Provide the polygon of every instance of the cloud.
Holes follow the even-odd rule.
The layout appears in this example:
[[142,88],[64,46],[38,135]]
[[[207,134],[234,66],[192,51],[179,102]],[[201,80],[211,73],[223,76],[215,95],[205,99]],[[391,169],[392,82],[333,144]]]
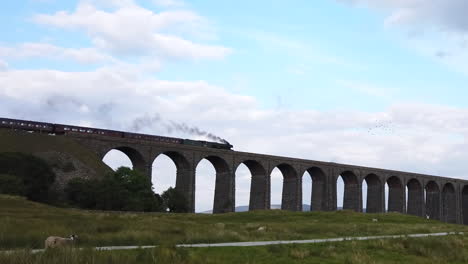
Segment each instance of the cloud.
[[0,71],[6,71],[8,68],[8,64],[4,61],[0,60]]
[[191,11],[185,10],[165,11],[157,13],[134,4],[131,1],[125,5],[121,5],[111,11],[100,10],[91,3],[81,2],[74,12],[61,11],[51,15],[41,14],[35,16],[33,20],[38,23],[65,29],[84,31],[98,48],[119,55],[155,55],[163,57],[198,59],[217,59],[225,57],[231,52],[229,48],[217,45],[199,44],[183,36],[187,35],[198,36],[206,35],[209,27],[208,22],[202,17]]
[[0,58],[24,59],[41,58],[47,58],[67,60],[71,60],[79,63],[88,64],[93,64],[105,62],[115,62],[116,60],[110,56],[102,53],[94,48],[80,48],[76,49],[59,47],[51,44],[43,43],[24,43],[14,46],[0,46]]
[[463,32],[468,32],[468,16],[466,16],[466,10],[468,10],[468,2],[464,0],[434,0],[430,1],[420,0],[337,0],[341,2],[345,2],[357,5],[362,5],[390,10],[390,14],[387,19],[387,23],[392,24],[424,23],[428,23],[440,29],[445,30]]
[[176,0],[153,0],[155,4],[160,6],[167,7],[181,7],[185,5],[186,4],[182,1]]

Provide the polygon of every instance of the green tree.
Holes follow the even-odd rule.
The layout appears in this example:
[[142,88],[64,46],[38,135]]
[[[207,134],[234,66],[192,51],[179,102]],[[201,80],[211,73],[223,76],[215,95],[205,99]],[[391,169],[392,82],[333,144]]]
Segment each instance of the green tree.
[[116,172],[109,174],[98,180],[75,179],[68,182],[66,189],[67,195],[70,204],[84,208],[104,210],[141,211],[163,211],[163,203],[161,197],[153,192],[151,181],[142,174],[127,167],[120,167]]
[[30,154],[10,152],[8,153],[0,153],[0,174],[12,175],[21,179],[24,187],[24,194],[28,199],[36,201],[45,202],[49,201],[49,190],[55,179],[55,175],[50,166],[43,160]]
[[181,213],[188,212],[188,205],[186,197],[176,189],[171,187],[169,189],[163,192],[162,197],[165,206],[170,212]]

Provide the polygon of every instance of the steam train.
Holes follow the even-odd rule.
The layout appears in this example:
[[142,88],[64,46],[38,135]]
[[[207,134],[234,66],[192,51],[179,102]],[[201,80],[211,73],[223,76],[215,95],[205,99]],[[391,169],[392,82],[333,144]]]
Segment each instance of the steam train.
[[97,135],[122,138],[144,140],[168,143],[188,145],[231,150],[233,146],[227,142],[221,143],[177,138],[151,135],[117,131],[113,130],[101,129],[77,126],[59,124],[55,124],[42,122],[21,120],[16,119],[0,118],[0,128],[6,128],[29,131],[61,135],[72,133],[92,134]]

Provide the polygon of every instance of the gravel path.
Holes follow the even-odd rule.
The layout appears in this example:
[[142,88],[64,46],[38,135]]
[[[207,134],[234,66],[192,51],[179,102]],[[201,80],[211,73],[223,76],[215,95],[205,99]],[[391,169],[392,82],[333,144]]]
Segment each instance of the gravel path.
[[[368,240],[385,239],[408,238],[413,238],[436,237],[452,235],[463,235],[463,232],[442,232],[440,233],[412,234],[406,235],[390,235],[374,236],[352,237],[329,238],[325,239],[297,240],[268,241],[242,242],[218,243],[192,244],[182,244],[176,245],[176,247],[195,248],[218,247],[239,247],[262,246],[284,244],[309,244],[333,242],[338,242],[358,240]],[[158,246],[155,245],[150,245],[146,246],[118,246],[96,247],[93,249],[98,250],[119,250],[144,249],[154,248]],[[39,253],[44,251],[44,249],[33,249],[30,253]],[[2,253],[13,253],[17,250],[11,250],[9,251],[0,251]]]

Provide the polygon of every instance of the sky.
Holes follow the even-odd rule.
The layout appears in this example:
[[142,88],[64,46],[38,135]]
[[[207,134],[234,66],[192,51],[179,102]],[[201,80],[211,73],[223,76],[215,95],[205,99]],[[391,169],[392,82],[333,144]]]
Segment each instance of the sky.
[[[172,128],[181,124],[212,133],[231,142],[236,150],[376,167],[468,179],[468,109],[466,103],[468,96],[468,2],[464,0],[333,0],[252,1],[109,0],[20,0],[3,2],[0,12],[0,116],[14,118],[72,124],[197,139],[201,138]],[[197,168],[196,211],[212,209],[215,170],[205,159]],[[175,166],[169,158],[161,155],[153,164],[153,183],[157,193],[175,184]],[[236,174],[236,204],[245,206],[249,201],[250,175],[247,167],[241,166]],[[280,204],[282,175],[276,169],[272,175],[272,203]],[[121,152],[113,151],[104,158],[113,167],[132,164]],[[310,203],[310,177],[304,176],[304,203]]]

